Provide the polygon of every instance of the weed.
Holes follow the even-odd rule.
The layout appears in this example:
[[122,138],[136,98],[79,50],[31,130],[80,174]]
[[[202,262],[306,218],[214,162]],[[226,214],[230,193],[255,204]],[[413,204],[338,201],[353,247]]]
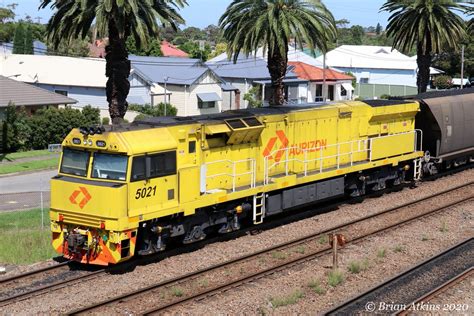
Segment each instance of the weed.
[[273,252],[272,253],[272,257],[276,259],[285,259],[287,258],[287,254],[283,252],[279,251],[275,251]]
[[171,290],[172,295],[178,297],[184,296],[183,295],[184,293],[182,289],[177,287],[173,287]]
[[447,232],[449,231],[447,230],[449,230],[447,225],[446,222],[443,222],[439,230],[444,233]]
[[328,243],[328,237],[327,235],[323,235],[318,239],[320,240],[318,240],[320,244],[324,244]]
[[305,247],[303,246],[298,246],[295,251],[296,253],[303,254],[305,253]]
[[423,241],[428,241],[429,239],[427,235],[423,235],[421,239]]
[[403,252],[405,248],[401,245],[398,245],[392,250],[397,253]]
[[377,257],[380,258],[384,258],[386,255],[386,249],[384,248],[380,248],[377,252]]
[[338,270],[333,270],[329,272],[328,277],[328,284],[333,287],[335,287],[340,284],[344,281],[344,276],[342,272]]
[[361,264],[359,261],[352,261],[349,263],[348,270],[348,271],[354,274],[358,274],[362,269]]
[[208,287],[209,283],[210,282],[206,279],[201,279],[200,281],[199,279],[198,285],[201,287]]
[[283,306],[291,305],[297,303],[299,299],[303,298],[304,296],[303,292],[300,290],[295,290],[294,292],[287,296],[271,298],[270,303],[272,304],[273,308],[277,308]]
[[319,281],[320,280],[313,280],[308,283],[308,286],[316,293],[320,295],[324,294],[325,292],[325,291],[322,287]]

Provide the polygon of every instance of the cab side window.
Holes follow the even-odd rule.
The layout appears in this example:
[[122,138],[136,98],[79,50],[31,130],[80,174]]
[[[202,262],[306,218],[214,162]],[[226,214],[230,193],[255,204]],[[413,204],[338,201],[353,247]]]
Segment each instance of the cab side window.
[[147,172],[146,168],[147,164],[147,160],[149,160],[149,167],[150,165],[149,176],[151,178],[156,178],[176,174],[176,151],[161,153],[152,155],[135,157],[133,158],[132,169],[132,181],[137,181],[146,179]]

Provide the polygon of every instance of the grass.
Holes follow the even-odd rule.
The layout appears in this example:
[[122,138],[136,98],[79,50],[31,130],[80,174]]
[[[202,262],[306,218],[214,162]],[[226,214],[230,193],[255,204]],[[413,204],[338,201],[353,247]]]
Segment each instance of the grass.
[[21,152],[10,153],[4,154],[0,154],[0,162],[7,161],[13,161],[19,159],[37,157],[52,155],[57,153],[50,152],[46,149],[44,150],[36,150]]
[[327,235],[323,235],[318,239],[320,240],[318,240],[320,244],[323,244],[328,243],[328,237]]
[[329,272],[328,277],[328,283],[331,287],[335,287],[340,284],[344,281],[344,274],[339,270],[333,270]]
[[348,271],[354,274],[357,274],[368,269],[369,264],[368,259],[363,260],[365,261],[352,261],[350,262],[348,267]]
[[296,290],[290,294],[286,296],[271,298],[270,301],[271,305],[272,303],[273,308],[277,308],[283,306],[291,305],[296,303],[305,296],[301,290]]
[[449,231],[447,230],[449,230],[447,225],[446,222],[442,222],[442,224],[439,230],[444,233],[447,232]]
[[405,246],[400,245],[398,245],[392,250],[397,253],[403,252],[405,248],[403,247]]
[[19,164],[14,164],[0,165],[0,174],[6,174],[20,172],[38,170],[53,168],[58,166],[59,161],[59,157],[49,159],[32,161],[17,163]]
[[303,246],[298,246],[295,250],[296,253],[303,254],[305,253],[305,247]]
[[308,285],[315,293],[321,295],[325,294],[325,292],[324,287],[323,289],[319,281],[319,280],[313,280],[309,282]]
[[273,252],[272,253],[272,257],[276,259],[285,259],[287,258],[287,254],[283,252],[279,251],[275,251]]
[[184,292],[181,288],[177,287],[173,287],[171,290],[171,294],[174,296],[179,297],[183,296]]
[[380,258],[384,258],[386,255],[386,250],[385,248],[381,248],[379,249],[378,249],[377,253],[377,257]]
[[0,229],[1,233],[0,244],[0,263],[13,264],[30,264],[35,262],[42,261],[57,255],[51,245],[51,233],[49,227],[48,211],[44,210],[44,229],[41,228],[41,211],[37,209],[27,211],[20,211],[4,213],[0,213]]

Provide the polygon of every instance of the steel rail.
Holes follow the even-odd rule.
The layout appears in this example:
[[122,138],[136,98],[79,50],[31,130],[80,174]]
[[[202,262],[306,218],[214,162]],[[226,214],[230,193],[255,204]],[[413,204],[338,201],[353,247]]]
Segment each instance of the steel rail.
[[428,265],[436,260],[443,257],[465,245],[472,242],[473,238],[471,237],[455,245],[420,263],[413,266],[391,278],[380,283],[365,292],[364,293],[351,298],[343,303],[323,313],[326,315],[344,315],[340,311],[353,305],[368,295],[382,289],[387,286],[391,283],[395,281],[403,278],[421,268]]
[[[413,305],[422,302],[427,302],[445,292],[461,282],[472,275],[474,275],[474,267],[471,267],[460,274],[452,278],[438,287],[429,292],[417,299],[408,305]],[[401,311],[395,315],[402,316],[408,315],[410,311]]]
[[[270,253],[276,250],[292,247],[327,234],[337,231],[352,225],[366,221],[370,219],[421,203],[431,199],[436,198],[440,195],[448,194],[457,190],[473,185],[474,181],[428,196],[416,201],[410,202],[350,221],[338,226],[321,231],[281,244],[247,255],[227,261],[193,272],[188,273],[184,275],[163,281],[153,285],[145,287],[140,290],[118,296],[110,300],[106,300],[93,305],[71,311],[70,314],[76,314],[88,312],[107,305],[120,301],[124,301],[138,296],[149,291],[168,286],[172,284],[178,284],[188,280],[192,280],[208,272],[227,266],[229,266],[252,259],[260,255]],[[249,280],[254,279],[287,267],[307,261],[330,252],[332,248],[326,248],[316,253],[310,254],[285,263],[281,266],[265,270],[244,278],[235,282],[245,283]],[[373,232],[366,236],[360,236],[347,242],[354,243],[367,237],[413,221],[422,217],[426,217],[435,213],[472,199],[473,195],[462,200],[454,202],[436,209],[408,219],[377,231]],[[218,291],[237,286],[234,284],[228,284],[219,287],[191,297],[184,298],[172,304],[156,310],[156,311],[163,310],[190,300],[194,300],[202,296],[207,296],[213,292]]]

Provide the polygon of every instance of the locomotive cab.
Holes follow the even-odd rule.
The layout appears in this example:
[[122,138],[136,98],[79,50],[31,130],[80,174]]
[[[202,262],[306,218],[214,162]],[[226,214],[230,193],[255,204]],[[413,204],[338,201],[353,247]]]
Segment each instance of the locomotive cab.
[[68,258],[85,263],[102,264],[116,263],[130,258],[135,252],[138,223],[149,209],[177,207],[177,195],[176,148],[173,142],[160,142],[162,146],[151,151],[145,146],[138,148],[130,146],[126,139],[107,133],[91,134],[75,129],[64,141],[58,175],[51,180],[52,191],[50,215],[53,235],[53,247]]

